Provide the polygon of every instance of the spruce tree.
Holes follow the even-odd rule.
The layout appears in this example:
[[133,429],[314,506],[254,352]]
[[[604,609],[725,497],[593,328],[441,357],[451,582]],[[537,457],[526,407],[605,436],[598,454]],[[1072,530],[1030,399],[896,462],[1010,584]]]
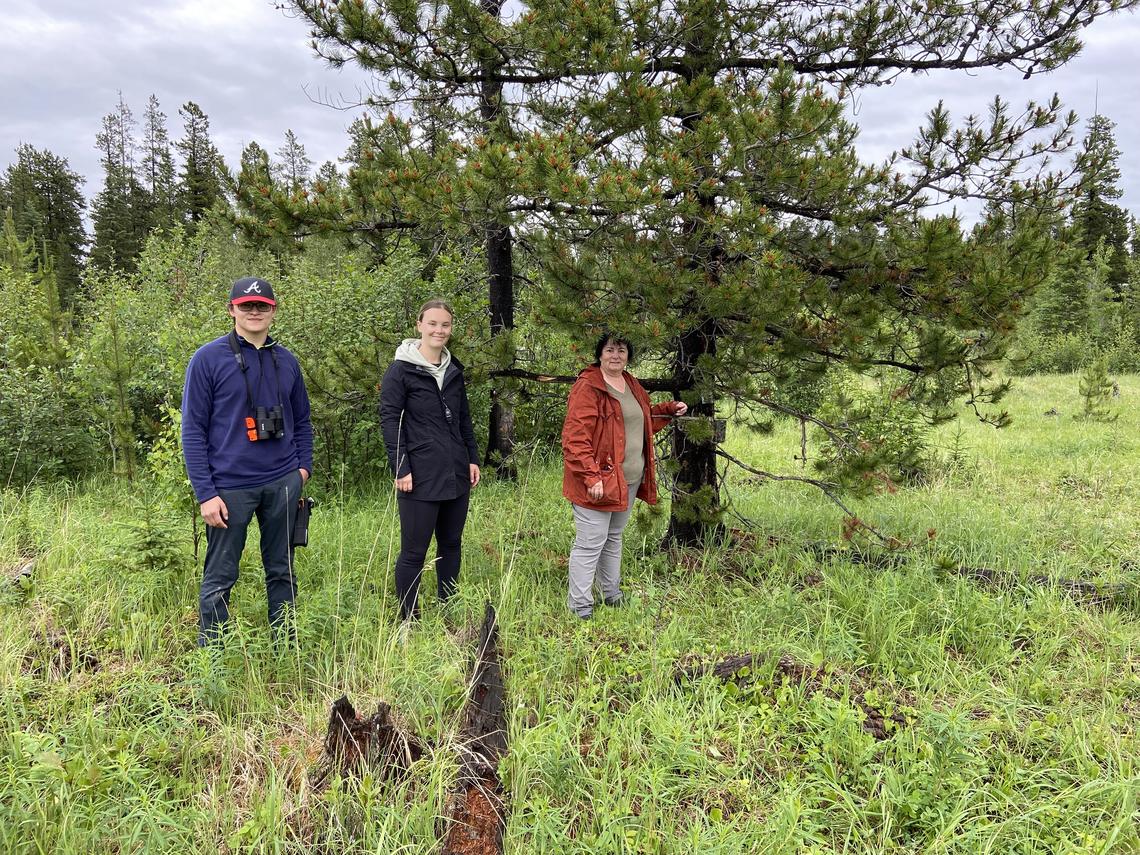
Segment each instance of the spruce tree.
[[1077,231],[1070,227],[1061,230],[1055,242],[1052,262],[1048,275],[1034,294],[1029,320],[1032,331],[1045,340],[1066,335],[1090,339],[1094,328],[1094,303],[1102,294],[1106,273],[1103,253],[1089,258]]
[[104,174],[104,185],[93,201],[92,213],[94,236],[90,259],[92,263],[105,269],[133,270],[149,229],[149,202],[146,191],[139,180],[136,157],[137,144],[134,138],[135,124],[133,114],[120,93],[119,102],[115,110],[103,118],[101,131],[96,135],[96,147],[101,153],[101,164]]
[[72,305],[80,287],[85,248],[88,242],[83,223],[83,213],[86,203],[81,188],[84,179],[69,168],[68,161],[46,150],[39,150],[27,144],[17,147],[15,163],[11,164],[0,178],[0,215],[10,209],[16,235],[22,239],[31,239],[36,246],[36,256],[46,256],[50,261],[59,292],[59,299],[65,307]]
[[1080,232],[1080,240],[1087,258],[1091,259],[1101,246],[1109,251],[1108,283],[1117,295],[1128,280],[1129,232],[1129,213],[1114,202],[1121,197],[1119,160],[1121,155],[1114,136],[1115,123],[1098,113],[1089,120],[1087,133],[1077,159],[1077,167],[1080,173],[1080,183],[1073,211],[1073,222]]
[[161,110],[157,97],[152,94],[149,98],[143,122],[140,178],[149,196],[148,232],[156,227],[169,228],[177,223],[174,162],[171,142],[166,125],[166,115]]
[[283,186],[286,191],[292,194],[298,194],[307,186],[312,168],[312,161],[307,155],[304,146],[297,138],[293,131],[290,129],[286,131],[284,144],[277,150],[272,170],[274,176]]
[[213,206],[224,198],[225,165],[209,134],[209,119],[198,105],[191,101],[178,110],[184,122],[184,135],[174,144],[182,159],[177,188],[178,206],[181,218],[193,232]]

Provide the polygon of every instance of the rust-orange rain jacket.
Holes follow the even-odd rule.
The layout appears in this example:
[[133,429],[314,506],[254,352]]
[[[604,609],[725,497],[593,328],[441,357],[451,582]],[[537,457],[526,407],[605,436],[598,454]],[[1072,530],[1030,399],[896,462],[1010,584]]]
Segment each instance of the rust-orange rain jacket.
[[[619,401],[608,392],[600,366],[590,366],[581,372],[570,392],[562,435],[564,462],[563,495],[575,504],[597,510],[622,511],[627,510],[628,488],[622,469],[625,447],[625,426]],[[651,406],[647,392],[629,372],[622,372],[626,382],[640,404],[644,415],[645,471],[636,497],[652,505],[657,502],[652,434],[669,424],[667,416],[674,414],[679,402],[671,401]],[[603,498],[597,501],[590,499],[586,490],[600,479],[603,483]]]

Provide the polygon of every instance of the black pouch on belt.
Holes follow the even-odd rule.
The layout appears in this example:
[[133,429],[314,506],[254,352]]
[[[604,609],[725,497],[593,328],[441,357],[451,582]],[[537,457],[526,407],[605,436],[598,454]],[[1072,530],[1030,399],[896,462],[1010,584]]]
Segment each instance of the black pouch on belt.
[[311,498],[299,498],[292,532],[291,541],[291,547],[306,547],[308,543],[308,530],[311,511],[316,502]]

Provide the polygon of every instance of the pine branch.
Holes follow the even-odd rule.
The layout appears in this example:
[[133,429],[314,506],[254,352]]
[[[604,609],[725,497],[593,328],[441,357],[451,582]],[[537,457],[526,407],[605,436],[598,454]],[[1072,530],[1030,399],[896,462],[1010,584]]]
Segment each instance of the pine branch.
[[778,482],[796,482],[803,483],[816,487],[833,503],[842,510],[849,520],[856,521],[859,526],[877,538],[884,544],[889,545],[892,541],[881,533],[874,527],[862,520],[841,501],[834,491],[837,485],[804,476],[780,475],[755,468],[745,463],[722,449],[717,447],[716,454],[750,473],[766,480]]

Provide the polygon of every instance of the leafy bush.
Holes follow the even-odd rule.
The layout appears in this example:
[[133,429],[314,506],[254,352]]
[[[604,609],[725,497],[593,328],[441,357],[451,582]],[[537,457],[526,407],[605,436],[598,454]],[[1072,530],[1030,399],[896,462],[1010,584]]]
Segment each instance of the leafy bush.
[[1020,334],[1016,352],[1010,363],[1010,370],[1017,375],[1032,375],[1042,373],[1071,373],[1080,369],[1087,361],[1089,352],[1094,347],[1090,336],[1083,333],[1063,333],[1051,336],[1043,336],[1031,331],[1025,331]]
[[0,434],[0,484],[27,484],[34,480],[77,477],[93,469],[97,463],[98,447],[89,429],[90,419],[72,385],[60,383],[38,368],[9,367],[0,372],[0,423],[6,427]]
[[89,419],[68,361],[70,319],[59,307],[55,278],[50,268],[34,272],[28,246],[12,243],[10,234],[7,263],[0,263],[0,426],[0,484],[25,484],[36,478],[74,477],[88,471],[95,461],[95,444],[88,430]]

